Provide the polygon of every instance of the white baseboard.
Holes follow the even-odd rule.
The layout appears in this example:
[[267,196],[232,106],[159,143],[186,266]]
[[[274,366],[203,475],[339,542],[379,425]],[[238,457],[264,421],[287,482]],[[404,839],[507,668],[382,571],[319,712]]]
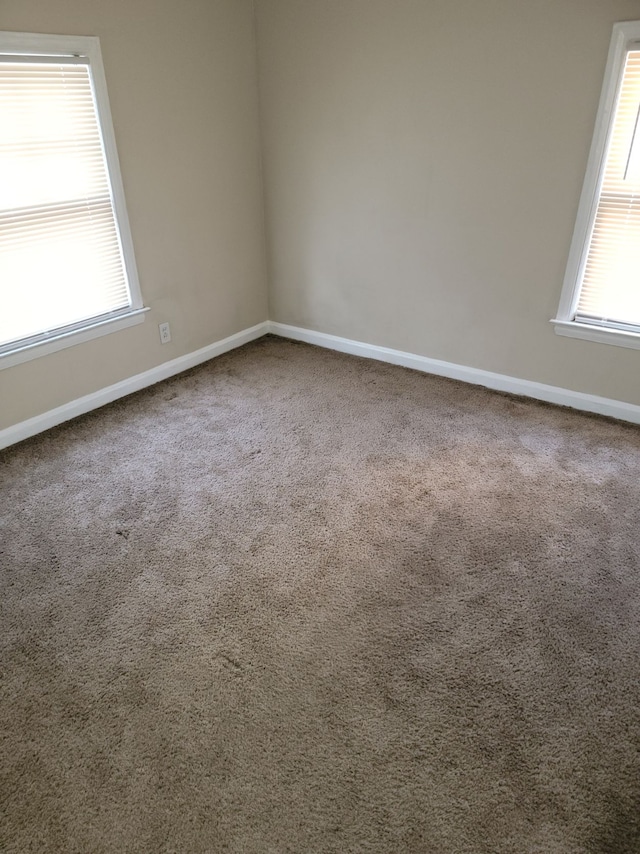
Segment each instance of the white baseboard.
[[406,367],[420,371],[576,409],[608,416],[640,425],[640,406],[530,381],[417,355],[272,321],[265,321],[198,350],[162,364],[154,368],[0,431],[0,450],[120,398],[147,387],[263,336],[268,333],[338,351]]
[[0,449],[16,443],[62,423],[127,395],[145,388],[267,334],[269,327],[267,322],[263,322],[198,350],[164,363],[156,367],[73,401],[0,431]]
[[352,340],[290,325],[268,321],[268,331],[272,334],[342,352],[399,365],[420,371],[487,387],[491,389],[527,397],[592,413],[604,415],[640,425],[640,406],[621,401],[610,399],[504,375]]

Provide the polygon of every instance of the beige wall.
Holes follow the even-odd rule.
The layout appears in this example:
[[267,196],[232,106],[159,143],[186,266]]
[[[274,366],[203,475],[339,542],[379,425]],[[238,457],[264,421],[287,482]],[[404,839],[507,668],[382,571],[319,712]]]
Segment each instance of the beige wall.
[[[144,301],[151,309],[144,324],[0,371],[0,429],[141,372],[267,319],[259,154],[252,0],[0,0],[0,30],[89,35],[100,37],[124,186]],[[173,343],[160,346],[157,323],[170,320]]]
[[556,312],[588,153],[613,22],[640,17],[640,0],[296,0],[258,0],[258,40],[271,306],[271,319],[487,370],[640,404],[640,351],[557,337],[548,321]]
[[[593,125],[613,21],[640,18],[639,0],[297,0],[256,0],[271,319],[488,370],[640,404],[640,351],[556,337],[548,321],[556,311]],[[267,318],[252,0],[0,0],[0,29],[100,36],[141,286],[150,313],[143,324],[0,372],[0,430],[254,325]],[[161,347],[156,324],[171,321],[173,343]]]

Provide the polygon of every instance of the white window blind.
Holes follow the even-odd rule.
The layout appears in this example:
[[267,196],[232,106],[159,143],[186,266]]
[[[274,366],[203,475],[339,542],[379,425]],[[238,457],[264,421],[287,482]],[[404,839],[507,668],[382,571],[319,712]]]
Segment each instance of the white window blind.
[[632,329],[640,326],[640,46],[636,45],[627,51],[602,174],[596,211],[583,261],[583,271],[575,317],[575,321]]
[[76,57],[18,56],[0,55],[0,351],[10,349],[18,341],[26,343],[86,324],[88,319],[114,316],[129,310],[132,304],[97,111],[88,59]]

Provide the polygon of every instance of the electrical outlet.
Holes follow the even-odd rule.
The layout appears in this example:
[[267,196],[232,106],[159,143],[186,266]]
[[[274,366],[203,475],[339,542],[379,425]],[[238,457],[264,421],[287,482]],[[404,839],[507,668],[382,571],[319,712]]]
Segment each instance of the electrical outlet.
[[161,343],[164,344],[169,343],[171,340],[170,324],[167,322],[159,324],[159,331]]

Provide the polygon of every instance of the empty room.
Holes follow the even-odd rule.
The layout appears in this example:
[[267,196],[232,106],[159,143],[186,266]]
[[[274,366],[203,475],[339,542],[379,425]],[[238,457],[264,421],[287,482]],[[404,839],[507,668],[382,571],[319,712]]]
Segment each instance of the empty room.
[[1,852],[309,854],[639,854],[640,845],[640,0],[4,0],[0,1],[0,848]]

